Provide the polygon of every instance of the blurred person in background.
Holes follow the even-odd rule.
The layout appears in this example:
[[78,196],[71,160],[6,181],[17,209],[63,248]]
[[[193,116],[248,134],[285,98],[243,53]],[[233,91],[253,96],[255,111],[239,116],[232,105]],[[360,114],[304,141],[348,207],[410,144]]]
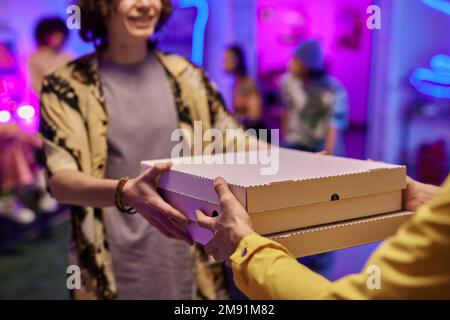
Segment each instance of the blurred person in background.
[[[285,146],[291,148],[304,151],[317,152],[326,150],[328,154],[342,153],[342,133],[348,126],[348,101],[347,92],[337,79],[328,75],[325,69],[324,53],[321,44],[316,39],[302,41],[295,50],[289,65],[288,72],[282,79],[282,99],[285,110],[282,123],[285,139]],[[339,150],[335,149],[338,143]]]
[[[30,134],[24,131],[16,124],[0,124],[0,215],[21,224],[29,224],[33,222],[36,216],[34,211],[24,207],[18,199],[18,195],[26,192],[27,188],[35,183],[36,178],[39,168],[35,156],[34,149],[42,147],[42,142],[37,135]],[[40,206],[46,208],[43,202]]]
[[263,104],[260,92],[254,80],[249,76],[244,51],[239,45],[231,45],[225,50],[224,63],[224,68],[225,72],[232,76],[234,80],[232,90],[232,110],[233,112],[247,129],[266,129],[266,126],[263,121]]
[[38,23],[35,30],[35,38],[37,45],[37,50],[28,58],[28,69],[31,86],[34,92],[38,94],[40,93],[44,76],[55,69],[69,62],[72,58],[71,56],[63,51],[64,44],[66,43],[69,35],[65,22],[61,18],[55,17],[41,19]]
[[[18,199],[31,199],[37,197],[37,202],[33,209],[41,213],[54,213],[58,208],[58,202],[46,191],[43,168],[38,162],[42,146],[42,142],[38,136],[22,130],[17,124],[0,125],[0,141],[2,145],[0,158],[1,166],[0,171],[1,191],[4,195],[0,204],[0,211],[6,216],[14,218],[15,222],[30,223],[35,220],[35,212],[22,206]],[[50,17],[40,20],[35,30],[35,37],[38,49],[28,58],[28,70],[31,87],[35,93],[40,93],[44,76],[52,70],[65,64],[72,58],[61,50],[69,34],[63,19]]]
[[[339,132],[348,126],[346,122],[348,105],[347,93],[338,80],[328,75],[325,70],[325,63],[324,54],[321,44],[316,40],[304,40],[295,50],[289,65],[288,73],[282,79],[282,99],[285,109],[282,119],[282,124],[285,140],[283,146],[301,151],[314,152],[326,151],[327,154],[336,154],[336,145],[339,144],[340,153],[342,153],[342,136]],[[303,258],[300,261],[312,269],[323,274],[327,274],[331,267],[334,259],[333,253],[326,253]]]
[[[70,291],[74,299],[224,299],[229,297],[223,264],[209,260],[201,247],[192,247],[192,240],[184,229],[189,223],[187,216],[166,203],[157,191],[159,174],[170,169],[170,164],[158,165],[151,170],[140,173],[141,160],[170,158],[174,147],[180,141],[171,141],[174,130],[182,129],[190,151],[193,147],[194,121],[200,121],[204,130],[215,128],[224,133],[226,129],[239,129],[240,125],[224,106],[222,97],[203,70],[179,56],[160,53],[149,39],[170,17],[172,5],[169,0],[82,0],[78,2],[82,14],[80,34],[83,40],[94,43],[97,51],[73,61],[44,78],[41,100],[41,122],[40,131],[45,143],[46,167],[50,189],[60,202],[70,205],[71,215],[70,264],[81,268],[81,288]],[[236,144],[234,139],[225,141],[224,149]]]

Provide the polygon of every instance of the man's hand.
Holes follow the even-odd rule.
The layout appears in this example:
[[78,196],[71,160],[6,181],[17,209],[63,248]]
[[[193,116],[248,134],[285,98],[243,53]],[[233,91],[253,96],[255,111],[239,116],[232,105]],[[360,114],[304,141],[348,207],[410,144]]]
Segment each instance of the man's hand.
[[[403,210],[414,212],[416,212],[418,208],[430,201],[436,196],[440,188],[432,185],[421,183],[407,176],[406,181],[407,186],[402,195],[402,204]],[[374,162],[372,159],[368,159],[369,162]]]
[[414,212],[420,207],[433,199],[438,193],[440,188],[435,186],[421,183],[407,176],[407,188],[403,192],[403,209]]
[[221,211],[217,217],[212,218],[207,216],[202,212],[197,209],[196,214],[199,225],[210,230],[214,233],[214,237],[205,247],[206,254],[213,256],[215,260],[220,261],[226,260],[233,254],[240,242],[246,235],[254,233],[250,217],[246,211],[231,192],[226,181],[222,178],[216,178],[214,182],[214,186],[220,200],[220,205]]
[[165,163],[163,164],[156,164],[152,169],[148,170],[135,179],[130,179],[125,186],[123,195],[126,203],[135,209],[152,225],[167,237],[184,241],[191,245],[194,243],[183,227],[189,224],[189,219],[183,214],[164,201],[157,191],[157,185],[160,175],[171,169],[172,163]]

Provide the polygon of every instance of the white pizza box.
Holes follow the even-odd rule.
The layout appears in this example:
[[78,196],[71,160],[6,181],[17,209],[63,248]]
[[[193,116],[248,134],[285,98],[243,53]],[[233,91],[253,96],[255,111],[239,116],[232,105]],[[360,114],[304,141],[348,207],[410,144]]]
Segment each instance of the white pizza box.
[[[162,159],[141,162],[141,170],[145,171],[157,163],[170,161],[174,163],[171,170],[160,177],[159,188],[162,196],[173,206],[185,214],[195,223],[195,210],[199,209],[209,215],[215,210],[220,212],[219,199],[213,188],[214,177],[223,176],[228,182],[231,190],[250,215],[256,232],[263,235],[271,235],[283,232],[394,212],[401,210],[401,194],[406,185],[406,170],[404,166],[327,156],[281,148],[272,147],[270,151],[272,159],[272,164],[278,161],[277,165],[272,165],[276,170],[267,170],[269,161],[260,161],[249,163],[249,159],[264,158],[256,151],[222,155],[199,156],[188,158]],[[189,227],[189,232],[195,241],[204,244],[210,240],[213,234],[194,223]],[[230,160],[233,156],[235,161],[242,155],[245,159],[243,164],[232,164]]]

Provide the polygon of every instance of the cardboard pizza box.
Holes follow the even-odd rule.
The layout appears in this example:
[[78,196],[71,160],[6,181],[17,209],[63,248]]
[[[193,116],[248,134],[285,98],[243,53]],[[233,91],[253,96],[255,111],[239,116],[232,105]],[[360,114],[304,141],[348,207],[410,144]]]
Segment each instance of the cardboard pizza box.
[[[265,174],[263,169],[268,167],[268,161],[249,161],[258,157],[258,151],[222,155],[198,156],[189,158],[165,159],[141,162],[141,171],[149,169],[156,163],[170,161],[174,163],[171,171],[162,175],[159,184],[161,194],[167,201],[195,222],[195,210],[199,209],[209,215],[215,210],[220,212],[219,199],[213,188],[214,177],[223,176],[228,182],[231,190],[250,215],[256,231],[263,235],[291,235],[287,238],[294,239],[299,234],[291,231],[400,211],[402,190],[406,187],[406,170],[404,166],[334,157],[273,147],[269,152],[273,153],[273,162],[278,161],[276,170],[271,170],[271,174]],[[210,240],[213,234],[194,223],[189,227],[189,232],[195,241],[204,244]],[[246,159],[240,163],[236,163],[240,155]],[[374,241],[378,241],[380,237],[375,237]],[[226,161],[234,157],[234,161]]]
[[298,230],[276,234],[268,236],[273,240],[283,245],[297,258],[343,249],[356,246],[382,241],[395,234],[399,227],[413,216],[413,212],[401,211],[397,212],[379,215],[371,217],[355,219],[343,222],[338,222],[320,226],[306,228]]

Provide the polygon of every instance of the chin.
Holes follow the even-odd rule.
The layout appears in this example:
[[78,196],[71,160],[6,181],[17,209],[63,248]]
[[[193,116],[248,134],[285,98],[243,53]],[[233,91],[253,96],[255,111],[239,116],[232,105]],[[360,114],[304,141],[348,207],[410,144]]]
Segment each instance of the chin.
[[139,27],[130,23],[125,23],[125,28],[127,32],[132,38],[137,39],[147,39],[155,34],[156,28],[156,27],[153,23],[146,26],[143,26]]
[[136,31],[132,31],[129,33],[131,37],[137,39],[141,39],[145,40],[149,38],[155,34],[154,30],[142,31],[144,30],[140,30]]

